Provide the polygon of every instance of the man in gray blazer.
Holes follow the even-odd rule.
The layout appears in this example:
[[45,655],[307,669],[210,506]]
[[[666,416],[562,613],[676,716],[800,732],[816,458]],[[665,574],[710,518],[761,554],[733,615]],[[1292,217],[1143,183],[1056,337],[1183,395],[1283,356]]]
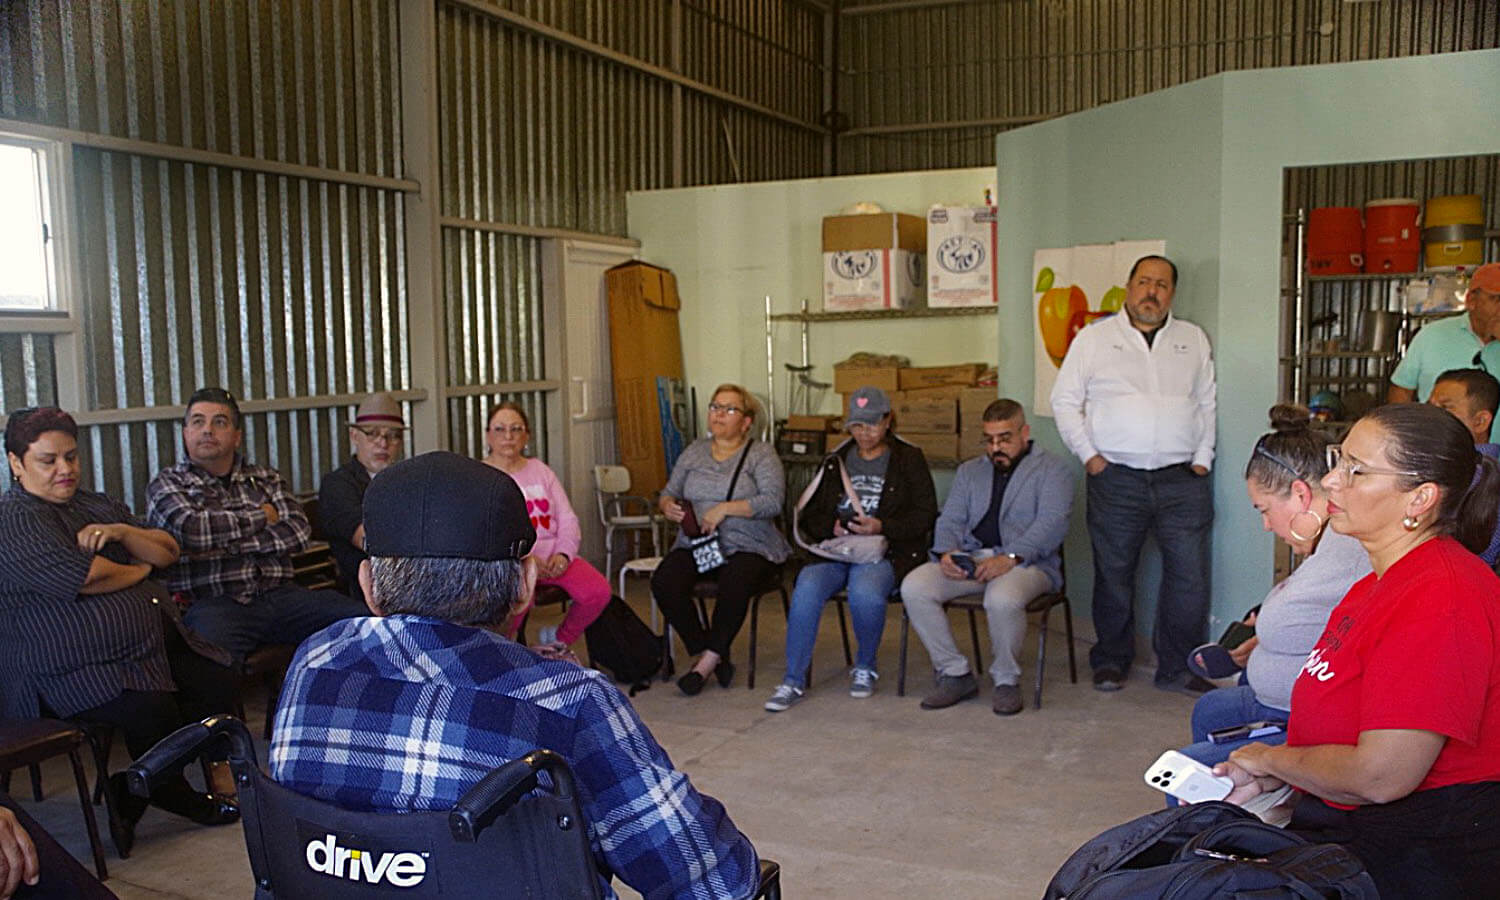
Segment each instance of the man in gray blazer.
[[923,709],[941,709],[978,695],[978,685],[967,658],[957,649],[942,603],[960,596],[983,593],[993,661],[989,673],[995,686],[992,708],[997,715],[1011,715],[1022,710],[1019,657],[1026,628],[1025,606],[1033,597],[1062,587],[1059,548],[1067,532],[1075,484],[1065,462],[1032,443],[1023,407],[1012,399],[992,401],[983,414],[985,454],[966,461],[959,468],[937,523],[930,561],[909,572],[900,590],[909,619],[933,662],[937,677],[936,689],[920,702]]

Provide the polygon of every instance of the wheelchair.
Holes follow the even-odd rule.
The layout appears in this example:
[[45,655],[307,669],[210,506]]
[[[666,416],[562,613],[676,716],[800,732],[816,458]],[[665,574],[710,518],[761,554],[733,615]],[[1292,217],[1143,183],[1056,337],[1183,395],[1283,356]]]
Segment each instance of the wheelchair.
[[[465,898],[498,897],[598,900],[603,893],[573,775],[564,757],[542,748],[513,760],[487,774],[448,811],[418,811],[401,814],[350,811],[288,790],[261,773],[251,735],[242,721],[231,716],[216,716],[185,726],[162,740],[126,770],[128,789],[146,797],[152,785],[215,742],[228,742],[230,765],[238,784],[240,807],[257,900],[289,900],[312,897],[336,900],[382,896]],[[763,859],[759,897],[780,900],[779,865]]]

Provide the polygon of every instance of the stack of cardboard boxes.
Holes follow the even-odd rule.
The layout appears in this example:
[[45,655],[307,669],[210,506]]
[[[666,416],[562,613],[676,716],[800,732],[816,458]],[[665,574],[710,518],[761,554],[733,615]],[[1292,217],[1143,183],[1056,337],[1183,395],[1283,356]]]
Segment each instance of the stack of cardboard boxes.
[[835,389],[842,397],[841,408],[847,408],[847,395],[862,386],[876,386],[890,395],[897,432],[904,440],[922,449],[929,461],[954,462],[979,453],[982,434],[982,412],[997,395],[995,386],[975,386],[986,367],[983,363],[971,363],[958,365],[914,368],[889,366],[871,367],[835,366]]

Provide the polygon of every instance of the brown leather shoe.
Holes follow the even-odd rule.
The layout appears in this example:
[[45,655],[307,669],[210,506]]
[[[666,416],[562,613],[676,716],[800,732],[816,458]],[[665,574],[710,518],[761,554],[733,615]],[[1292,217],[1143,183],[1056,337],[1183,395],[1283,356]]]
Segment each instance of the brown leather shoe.
[[978,685],[972,673],[967,673],[961,676],[939,675],[936,689],[922,700],[920,704],[921,708],[931,710],[945,708],[978,695]]
[[1021,711],[1024,705],[1018,685],[995,685],[992,703],[992,710],[997,715],[1006,716],[1013,715]]

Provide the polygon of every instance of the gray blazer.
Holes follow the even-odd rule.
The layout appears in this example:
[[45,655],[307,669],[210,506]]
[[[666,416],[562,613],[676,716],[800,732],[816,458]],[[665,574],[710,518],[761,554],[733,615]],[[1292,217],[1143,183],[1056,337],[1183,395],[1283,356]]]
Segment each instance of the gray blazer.
[[[1075,483],[1065,461],[1033,444],[1028,454],[1020,461],[1005,492],[1000,511],[999,531],[1003,543],[994,552],[1019,554],[1026,565],[1037,567],[1047,574],[1055,591],[1063,586],[1059,550],[1067,533]],[[994,472],[993,464],[986,455],[966,460],[956,471],[951,490],[936,523],[932,557],[956,550],[972,552],[982,548],[972,531],[989,508]]]

